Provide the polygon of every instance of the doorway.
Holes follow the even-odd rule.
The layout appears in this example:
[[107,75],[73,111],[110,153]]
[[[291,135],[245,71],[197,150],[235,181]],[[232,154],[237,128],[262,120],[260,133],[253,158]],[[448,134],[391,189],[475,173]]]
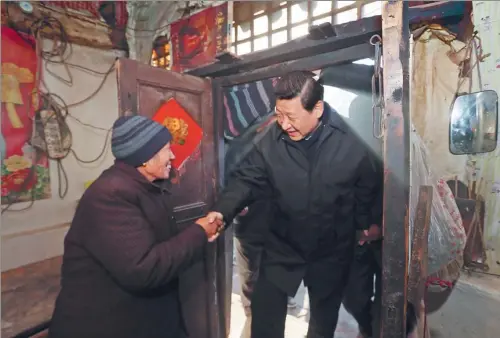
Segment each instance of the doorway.
[[[382,140],[373,136],[371,80],[373,73],[373,59],[367,58],[330,66],[325,66],[313,71],[319,77],[325,88],[324,100],[339,113],[365,144],[382,159]],[[257,137],[256,129],[261,125],[269,122],[274,112],[275,99],[270,85],[275,79],[271,78],[249,82],[241,82],[235,85],[222,87],[220,91],[222,97],[224,122],[225,147],[226,151],[243,139],[248,142]],[[241,278],[237,257],[237,239],[231,243],[232,250],[232,284],[230,290],[230,309],[229,338],[239,338],[244,328],[246,318],[241,293]],[[287,318],[285,336],[292,338],[304,337],[306,333],[309,319],[309,302],[307,290],[302,283],[294,299],[295,307],[289,306]],[[354,319],[341,307],[337,328],[336,337],[355,338],[358,334],[358,326]],[[235,224],[229,231],[234,231],[239,225]],[[225,159],[234,163],[234,159]],[[243,158],[242,150],[238,153]],[[261,91],[255,90],[260,87]]]

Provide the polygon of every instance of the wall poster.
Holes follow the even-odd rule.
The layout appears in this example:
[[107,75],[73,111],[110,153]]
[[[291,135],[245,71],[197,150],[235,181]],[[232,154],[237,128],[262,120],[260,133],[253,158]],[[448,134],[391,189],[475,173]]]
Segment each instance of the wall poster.
[[46,156],[34,150],[30,143],[32,133],[33,117],[39,103],[38,96],[35,90],[38,86],[35,82],[37,69],[37,59],[34,41],[10,28],[1,26],[1,135],[6,148],[2,154],[1,177],[1,204],[7,204],[51,198],[49,171],[49,162]]
[[172,71],[181,72],[215,62],[216,55],[227,50],[230,42],[229,15],[232,10],[231,4],[227,2],[221,5],[208,8],[187,18],[172,23],[170,29],[171,33],[172,55]]

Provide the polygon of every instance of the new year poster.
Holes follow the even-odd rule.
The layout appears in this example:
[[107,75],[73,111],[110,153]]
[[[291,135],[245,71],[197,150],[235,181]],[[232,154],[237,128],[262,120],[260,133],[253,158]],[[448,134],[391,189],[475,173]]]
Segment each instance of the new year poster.
[[181,72],[214,62],[216,55],[227,50],[229,37],[229,15],[232,10],[232,6],[227,2],[221,5],[208,8],[187,18],[175,22],[171,24],[171,42],[173,54],[172,57],[172,71]]
[[29,144],[31,138],[34,113],[37,109],[39,102],[35,89],[37,85],[35,81],[37,68],[37,60],[35,48],[35,43],[26,36],[22,36],[12,29],[2,26],[1,34],[1,138],[5,145],[5,153],[2,153],[1,180],[1,192],[2,204],[8,204],[50,198],[49,164],[47,157],[35,151]]

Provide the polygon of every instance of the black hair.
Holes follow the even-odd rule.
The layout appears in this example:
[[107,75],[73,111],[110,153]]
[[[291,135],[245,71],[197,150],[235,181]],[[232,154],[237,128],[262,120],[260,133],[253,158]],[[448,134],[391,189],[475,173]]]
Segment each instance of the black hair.
[[299,96],[301,99],[301,103],[304,109],[311,112],[316,104],[323,99],[324,88],[319,82],[314,79],[314,73],[306,71],[295,71],[287,74],[278,79],[274,88],[274,92],[277,100],[288,100],[293,99]]

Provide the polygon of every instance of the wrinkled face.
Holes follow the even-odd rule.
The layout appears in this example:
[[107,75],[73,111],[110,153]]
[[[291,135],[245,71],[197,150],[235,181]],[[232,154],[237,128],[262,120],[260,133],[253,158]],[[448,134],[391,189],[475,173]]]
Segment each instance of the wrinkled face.
[[317,124],[323,113],[323,102],[319,101],[311,112],[308,111],[303,108],[300,97],[296,97],[289,100],[280,99],[276,101],[276,115],[277,121],[281,128],[287,133],[291,140],[296,141],[302,140],[305,137],[316,128]]
[[147,162],[145,164],[142,168],[143,173],[149,180],[153,181],[159,179],[167,179],[169,176],[171,168],[171,161],[176,158],[171,149],[170,141],[152,158]]

